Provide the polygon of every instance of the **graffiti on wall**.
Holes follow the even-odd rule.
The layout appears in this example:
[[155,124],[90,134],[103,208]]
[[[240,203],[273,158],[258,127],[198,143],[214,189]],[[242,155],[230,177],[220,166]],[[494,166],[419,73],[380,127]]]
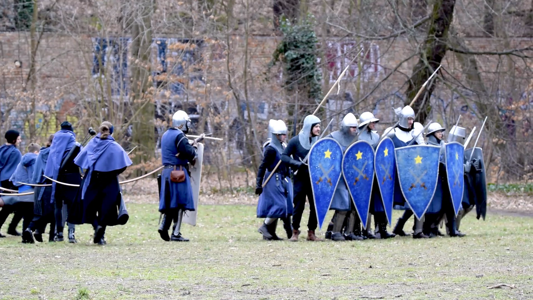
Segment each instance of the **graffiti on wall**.
[[360,75],[364,81],[375,81],[385,72],[381,64],[381,58],[379,45],[366,42],[361,44],[351,41],[344,41],[340,42],[334,41],[328,41],[324,52],[325,61],[323,65],[326,69],[329,76],[329,81],[335,81],[346,67],[350,66],[343,80],[354,80]]
[[[97,38],[99,37],[93,39],[93,62],[92,73],[93,77],[103,76],[109,79],[111,83],[111,96],[128,95],[128,47],[130,42],[130,38]],[[109,74],[105,75],[107,71]]]

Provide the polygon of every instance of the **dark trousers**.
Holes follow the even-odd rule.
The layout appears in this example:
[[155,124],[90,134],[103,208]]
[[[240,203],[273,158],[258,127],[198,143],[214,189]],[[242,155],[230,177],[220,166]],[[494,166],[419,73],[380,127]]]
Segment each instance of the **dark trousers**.
[[292,222],[294,230],[299,230],[300,224],[304,210],[306,201],[306,196],[309,201],[310,213],[307,226],[309,230],[315,230],[318,224],[314,201],[312,193],[312,189],[309,182],[309,175],[305,178],[296,178],[294,181],[294,196],[293,200],[294,208],[294,213]]
[[34,216],[33,220],[29,223],[28,228],[33,231],[37,231],[41,234],[45,232],[46,225],[50,222],[50,235],[53,236],[55,235],[55,218],[54,214],[51,213],[44,216],[37,216],[39,217]]
[[[10,223],[8,231],[12,231],[17,229],[16,228],[22,219],[25,213],[21,212],[17,212],[16,209],[16,205],[6,205],[8,206],[3,206],[1,210],[0,211],[0,230],[3,225],[5,221],[9,215],[10,214],[14,212],[15,213]],[[18,190],[18,187],[14,186],[11,181],[7,180],[3,180],[5,181],[0,182],[0,186],[4,188],[15,190]]]
[[[62,233],[67,219],[68,212],[67,208],[67,204],[62,200],[56,199],[55,202],[55,208],[54,213],[55,217],[56,231],[58,233]],[[68,223],[68,228],[70,229],[74,229],[75,225],[71,223]]]
[[[14,215],[9,226],[9,227],[8,231],[12,231],[15,230],[18,225],[23,218],[24,216],[24,212],[20,210],[17,210],[17,205],[6,205],[8,206],[3,206],[1,211],[0,212],[0,228],[2,227],[6,220],[8,216],[12,213],[14,213]],[[32,208],[33,210],[33,205]]]

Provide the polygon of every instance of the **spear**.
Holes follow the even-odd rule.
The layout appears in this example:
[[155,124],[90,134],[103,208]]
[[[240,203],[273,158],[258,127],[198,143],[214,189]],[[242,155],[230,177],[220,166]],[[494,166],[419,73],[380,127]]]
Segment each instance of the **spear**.
[[410,106],[412,106],[425,89],[425,88],[427,85],[435,75],[436,75],[438,70],[440,69],[442,65],[439,65],[439,66],[426,81],[422,86],[409,105]]
[[[422,93],[427,85],[430,81],[437,73],[437,72],[441,67],[443,65],[439,65],[439,66],[426,81],[422,86],[413,99],[409,105],[410,106],[412,106],[416,101]],[[389,132],[395,128],[399,123],[399,121],[398,121],[391,127],[390,127],[388,131],[384,132],[384,133],[378,141],[378,143],[382,141],[381,140],[387,136]]]
[[469,160],[468,160],[466,165],[465,168],[465,172],[470,172],[471,164],[472,157],[482,132],[484,128],[485,123],[488,117],[486,117],[483,122],[477,137],[473,148],[472,149]]
[[466,140],[464,144],[464,149],[466,149],[472,137],[476,130],[476,128],[475,126],[472,130],[472,131]]
[[350,62],[339,76],[339,77],[335,82],[321,102],[320,102],[318,106],[313,113],[313,115],[317,115],[316,114],[320,108],[324,103],[327,99],[330,94],[334,89],[340,82],[351,65],[359,55],[362,51],[364,49],[361,49],[355,56],[353,60],[350,61]]

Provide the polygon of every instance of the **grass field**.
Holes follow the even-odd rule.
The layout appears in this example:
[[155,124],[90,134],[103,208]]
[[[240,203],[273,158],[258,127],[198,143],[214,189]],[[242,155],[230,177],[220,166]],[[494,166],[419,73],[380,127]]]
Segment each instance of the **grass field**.
[[204,299],[533,299],[533,219],[526,217],[514,217],[489,214],[485,222],[476,220],[473,213],[463,220],[462,230],[469,235],[464,238],[439,238],[427,240],[414,240],[409,237],[380,240],[352,242],[306,242],[302,237],[299,243],[262,241],[257,229],[261,221],[255,218],[255,205],[205,205],[200,207],[198,227],[184,226],[181,232],[192,241],[188,243],[171,243],[161,241],[156,231],[159,217],[156,204],[132,204],[128,205],[131,216],[128,225],[109,228],[106,237],[108,244],[102,247],[91,244],[92,226],[86,225],[77,227],[78,244],[58,243],[22,244],[20,238],[12,237],[0,239],[0,299],[174,299],[181,298]]

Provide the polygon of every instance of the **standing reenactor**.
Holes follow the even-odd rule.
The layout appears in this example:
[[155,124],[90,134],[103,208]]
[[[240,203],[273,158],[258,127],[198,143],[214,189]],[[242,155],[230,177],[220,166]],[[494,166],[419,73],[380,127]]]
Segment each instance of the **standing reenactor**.
[[[0,184],[2,188],[13,190],[19,189],[9,180],[11,176],[15,171],[22,157],[20,152],[17,147],[21,141],[21,138],[19,132],[15,130],[8,130],[5,135],[6,144],[0,147]],[[16,212],[14,205],[4,205],[0,213],[0,229],[11,212],[15,213],[8,228],[7,234],[17,236],[21,235],[16,229],[23,216],[23,212]],[[0,238],[5,237],[5,235],[0,234]]]
[[[423,126],[419,123],[414,123],[415,114],[413,109],[409,106],[406,106],[401,109],[397,109],[397,113],[399,117],[398,125],[394,128],[390,128],[385,131],[392,140],[396,149],[408,146],[409,145],[425,145],[421,131],[423,130]],[[408,235],[404,232],[403,228],[408,219],[413,215],[413,211],[407,207],[402,217],[398,221],[393,231],[394,234],[402,236]],[[407,203],[401,191],[398,178],[397,178],[394,191],[395,195],[395,205],[406,207]],[[428,238],[423,232],[423,221],[415,218],[413,238]]]
[[[61,124],[61,129],[55,133],[52,145],[51,144],[49,155],[46,166],[44,175],[58,181],[70,184],[79,185],[81,182],[81,177],[79,169],[73,162],[75,155],[68,155],[75,148],[80,146],[76,141],[76,135],[74,134],[72,125],[67,120]],[[55,241],[62,242],[64,238],[63,232],[67,217],[67,212],[68,206],[75,198],[79,188],[64,185],[53,182],[52,187],[51,201],[55,204],[55,214],[56,232]],[[70,243],[76,243],[75,234],[75,224],[68,223],[68,237]]]
[[[28,152],[22,157],[21,161],[12,175],[10,180],[14,186],[17,186],[19,193],[30,193],[34,192],[33,187],[23,184],[30,182],[33,175],[35,164],[40,148],[38,144],[34,143],[30,143],[27,148]],[[23,232],[27,229],[33,217],[34,195],[30,194],[28,195],[16,196],[15,210],[21,212],[23,215]],[[30,240],[26,240],[24,234],[21,241],[24,243],[31,242]]]
[[282,161],[290,166],[294,170],[298,171],[294,178],[294,198],[293,200],[294,206],[293,225],[292,223],[293,231],[290,241],[297,241],[300,233],[300,223],[305,206],[306,198],[309,200],[310,212],[308,223],[308,241],[315,241],[319,240],[315,234],[318,223],[310,182],[310,177],[307,164],[304,161],[312,145],[317,141],[320,134],[320,119],[313,115],[307,115],[304,120],[302,129],[299,134],[291,139],[287,147],[284,151],[282,157]]
[[[354,226],[355,216],[351,216],[355,213],[355,208],[342,174],[331,203],[330,210],[336,210],[332,221],[333,225],[331,239],[334,241],[342,241],[346,240],[345,236],[341,232],[346,219],[350,220],[354,219],[352,223],[348,222],[345,232],[348,240],[353,240],[358,239],[352,231]],[[343,119],[341,125],[341,129],[331,133],[329,136],[337,141],[341,147],[343,152],[354,142],[357,136],[357,129],[358,123],[356,118],[352,113],[348,113]]]
[[[161,141],[161,152],[164,169],[161,176],[161,185],[159,210],[163,215],[162,221],[158,231],[162,239],[166,241],[187,242],[190,240],[183,237],[180,232],[184,211],[196,211],[194,203],[192,189],[189,174],[189,164],[194,165],[196,160],[196,144],[191,145],[185,135],[189,131],[190,119],[186,112],[180,110],[173,114],[172,125],[163,135]],[[174,221],[173,235],[169,236],[168,231],[172,223]]]
[[105,121],[100,125],[99,132],[75,158],[74,163],[81,168],[85,170],[85,175],[81,183],[76,197],[69,208],[68,221],[74,224],[92,224],[94,229],[93,243],[100,245],[106,245],[105,234],[107,226],[124,225],[129,218],[124,208],[120,185],[119,186],[118,175],[125,171],[132,163],[128,155],[124,150],[113,138],[114,126],[109,121]]
[[[387,218],[379,190],[377,181],[377,177],[375,177],[372,192],[372,196],[370,206],[370,213],[374,215],[376,235],[372,235],[370,228],[371,222],[370,223],[371,218],[369,214],[366,228],[363,232],[363,235],[369,238],[378,238],[385,239],[395,237],[395,234],[390,234],[387,230]],[[359,128],[360,132],[359,139],[368,142],[373,147],[374,151],[377,147],[380,140],[379,134],[374,130],[376,124],[380,121],[370,112],[363,112],[360,117],[360,123]]]
[[292,230],[290,217],[293,213],[293,203],[292,205],[293,192],[292,183],[290,177],[290,170],[286,163],[280,162],[282,154],[285,148],[284,144],[287,133],[287,125],[281,120],[269,120],[269,128],[270,142],[264,146],[263,159],[258,171],[255,192],[259,197],[257,208],[257,217],[266,219],[258,231],[262,234],[264,240],[281,240],[276,233],[277,221],[281,218],[284,223],[284,227],[288,238],[292,238]]
[[50,222],[49,238],[49,242],[54,242],[55,234],[55,226],[54,205],[51,201],[52,188],[51,181],[43,177],[54,135],[50,135],[46,147],[41,148],[36,159],[35,165],[32,176],[31,184],[46,185],[35,187],[34,194],[33,219],[23,233],[23,239],[28,243],[34,243],[34,239],[39,242],[43,242],[42,235],[45,231],[46,224]]

